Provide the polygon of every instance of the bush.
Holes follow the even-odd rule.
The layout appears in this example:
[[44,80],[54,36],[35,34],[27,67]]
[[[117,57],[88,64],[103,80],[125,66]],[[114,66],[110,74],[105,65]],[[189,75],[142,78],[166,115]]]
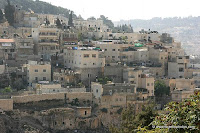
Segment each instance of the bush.
[[105,108],[103,108],[100,110],[104,113],[107,113],[109,111]]
[[122,113],[123,109],[124,108],[121,108],[117,110],[117,113],[120,114]]

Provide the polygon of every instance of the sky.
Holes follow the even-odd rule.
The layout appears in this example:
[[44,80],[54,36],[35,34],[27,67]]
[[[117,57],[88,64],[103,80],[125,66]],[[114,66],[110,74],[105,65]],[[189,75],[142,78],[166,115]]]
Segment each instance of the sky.
[[78,15],[80,14],[84,19],[86,19],[93,16],[97,18],[101,15],[103,15],[107,17],[113,21],[125,20],[136,19],[150,19],[154,17],[163,17],[161,18],[170,17],[176,17],[174,16],[181,17],[196,16],[200,16],[200,0],[42,0],[40,1],[45,1],[54,5],[63,7],[74,11],[75,14]]

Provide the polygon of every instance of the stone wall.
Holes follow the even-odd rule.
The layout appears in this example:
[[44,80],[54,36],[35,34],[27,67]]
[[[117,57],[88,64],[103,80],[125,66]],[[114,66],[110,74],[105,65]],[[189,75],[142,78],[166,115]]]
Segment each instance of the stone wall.
[[58,99],[56,100],[63,99],[64,101],[65,97],[65,94],[66,94],[66,98],[70,101],[72,101],[74,99],[78,98],[80,102],[81,101],[85,101],[90,100],[91,102],[93,97],[92,93],[89,93],[85,92],[85,93],[58,93],[48,94],[44,94],[36,95],[38,94],[32,95],[19,96],[15,96],[11,97],[13,98],[13,103],[21,103],[36,102],[40,101]]
[[13,110],[13,99],[0,99],[0,109],[5,110],[3,111],[8,111]]

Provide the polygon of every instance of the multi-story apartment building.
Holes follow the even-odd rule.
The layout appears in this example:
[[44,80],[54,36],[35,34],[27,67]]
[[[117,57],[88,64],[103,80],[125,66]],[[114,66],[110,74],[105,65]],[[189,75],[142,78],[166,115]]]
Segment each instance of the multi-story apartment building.
[[147,48],[136,49],[133,47],[129,47],[124,49],[123,49],[121,53],[121,61],[123,62],[127,62],[142,61],[148,61],[149,59],[149,52]]
[[187,75],[188,73],[189,57],[190,56],[176,56],[176,60],[170,61],[168,63],[168,77],[179,78],[185,78],[189,76]]
[[24,70],[27,74],[27,78],[29,86],[32,86],[34,82],[35,83],[38,83],[40,81],[49,81],[50,83],[51,79],[51,67],[50,63],[45,62],[29,61],[28,64],[24,64],[23,68],[23,72]]
[[65,17],[61,15],[46,14],[36,14],[38,15],[38,19],[42,25],[43,24],[44,24],[46,20],[47,19],[50,23],[50,25],[55,25],[56,23],[57,17],[61,22],[62,23],[66,23],[64,24],[68,25],[68,18]]
[[120,39],[124,38],[128,43],[132,43],[132,44],[136,41],[142,41],[146,42],[153,41],[160,41],[160,34],[156,33],[140,33],[134,32],[136,33],[112,33],[112,38],[115,39]]
[[60,42],[62,45],[61,44],[62,48],[70,47],[71,46],[72,47],[76,45],[78,45],[78,35],[79,34],[70,32],[66,31],[63,31],[65,32],[61,32],[60,35],[60,41],[62,42]]
[[150,74],[145,74],[141,71],[143,70],[132,68],[126,68],[125,70],[124,68],[123,74],[123,78],[124,82],[131,84],[133,84],[137,87],[136,88],[142,89],[141,88],[147,89],[148,95],[149,96],[154,96],[154,77],[150,76]]
[[189,79],[181,78],[177,78],[175,79],[163,79],[165,82],[166,86],[169,86],[170,87],[170,91],[177,90],[185,90],[183,89],[190,90],[194,90],[195,88],[195,86],[194,79]]
[[101,68],[105,66],[105,58],[103,56],[103,52],[98,50],[98,48],[96,51],[94,47],[85,48],[87,47],[74,47],[72,48],[64,49],[64,63],[67,68],[73,68],[71,69],[82,68]]
[[45,27],[41,27],[39,28],[34,28],[32,29],[33,41],[34,41],[36,54],[41,55],[41,58],[49,60],[53,54],[54,55],[55,55],[60,52],[59,47],[60,47],[59,42],[59,31],[60,33],[59,29],[55,28]]
[[17,45],[17,55],[33,55],[34,53],[34,49],[33,38],[31,37],[29,38],[18,38],[16,39]]
[[68,49],[64,49],[64,64],[66,68],[70,68],[77,71],[81,76],[81,80],[88,83],[93,80],[95,80],[96,77],[102,74],[104,69],[105,63],[105,59],[103,55],[103,53],[99,48],[91,47],[70,47]]
[[89,20],[84,20],[76,19],[78,20],[74,20],[74,26],[78,28],[79,29],[84,29],[93,31],[102,32],[108,32],[111,30],[108,28],[109,27],[103,24],[103,20],[97,19],[99,20],[95,20],[87,19]]
[[0,58],[7,60],[11,60],[15,59],[16,55],[16,44],[14,39],[0,39]]
[[94,45],[97,47],[102,48],[100,49],[104,50],[104,55],[107,62],[120,62],[121,60],[121,52],[122,52],[124,47],[128,47],[132,45],[128,44],[120,43],[119,41],[105,40],[101,42],[98,42]]

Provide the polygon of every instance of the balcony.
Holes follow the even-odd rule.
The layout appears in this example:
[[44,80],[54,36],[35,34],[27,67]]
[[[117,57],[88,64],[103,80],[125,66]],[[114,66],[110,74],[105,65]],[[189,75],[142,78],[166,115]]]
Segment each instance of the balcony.
[[33,49],[34,46],[32,45],[30,46],[19,46],[20,49]]

